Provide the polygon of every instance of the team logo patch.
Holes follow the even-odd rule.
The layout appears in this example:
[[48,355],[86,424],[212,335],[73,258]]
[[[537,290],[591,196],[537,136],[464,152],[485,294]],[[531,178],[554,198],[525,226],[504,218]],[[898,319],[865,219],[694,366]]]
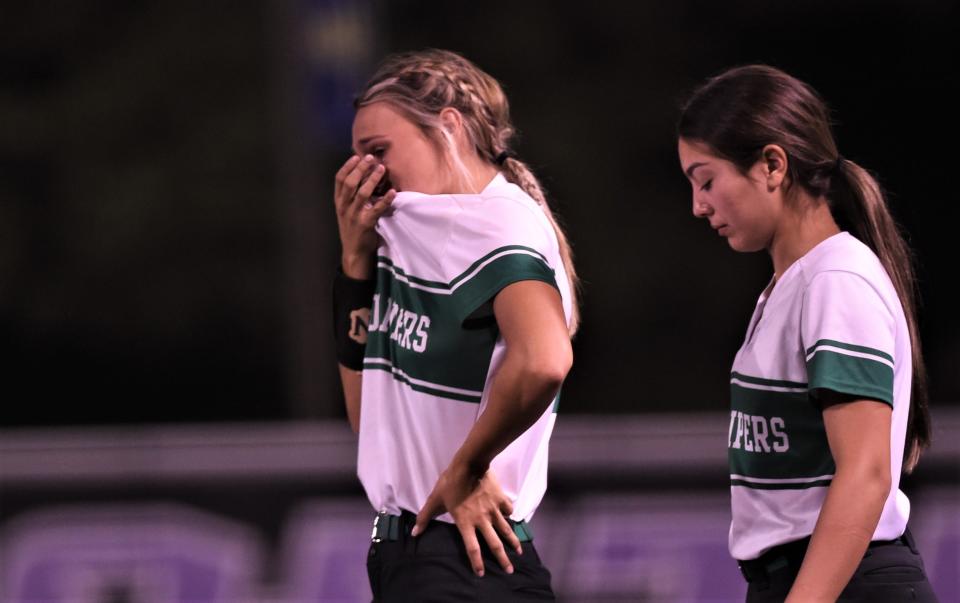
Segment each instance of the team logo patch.
[[349,337],[360,345],[365,345],[367,341],[370,312],[370,308],[359,308],[350,312],[350,323]]

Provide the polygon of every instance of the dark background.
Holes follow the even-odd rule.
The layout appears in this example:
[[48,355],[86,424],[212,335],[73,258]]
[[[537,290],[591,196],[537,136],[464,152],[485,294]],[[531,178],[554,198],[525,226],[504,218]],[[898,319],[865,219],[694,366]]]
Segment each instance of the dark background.
[[343,416],[329,330],[329,278],[339,252],[332,206],[332,175],[349,154],[350,96],[387,52],[433,46],[460,51],[502,82],[511,101],[521,157],[535,168],[568,230],[584,282],[582,329],[575,342],[575,366],[564,389],[564,413],[612,413],[713,410],[725,408],[728,370],[755,301],[772,270],[764,254],[738,255],[690,213],[690,190],[678,167],[673,130],[679,103],[702,79],[736,63],[765,62],[782,68],[817,87],[835,111],[840,152],[877,173],[917,255],[922,299],[921,323],[935,407],[960,403],[960,333],[951,297],[956,251],[956,4],[951,2],[592,2],[422,2],[115,1],[0,3],[0,425],[19,425],[304,419]]

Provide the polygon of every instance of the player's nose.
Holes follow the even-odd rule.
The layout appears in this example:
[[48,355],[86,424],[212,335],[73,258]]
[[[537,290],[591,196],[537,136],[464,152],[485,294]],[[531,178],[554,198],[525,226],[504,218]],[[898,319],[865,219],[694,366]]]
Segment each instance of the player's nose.
[[708,203],[694,195],[693,197],[692,210],[694,217],[701,218],[706,218],[712,214],[712,209]]

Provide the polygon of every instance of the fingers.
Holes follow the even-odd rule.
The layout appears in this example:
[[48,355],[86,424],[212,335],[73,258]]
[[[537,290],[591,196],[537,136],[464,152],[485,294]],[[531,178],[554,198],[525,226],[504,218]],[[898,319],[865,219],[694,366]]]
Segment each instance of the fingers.
[[512,548],[519,554],[523,554],[519,539],[507,519],[513,514],[513,506],[512,502],[503,492],[495,475],[492,471],[488,471],[484,478],[499,491],[500,501],[498,505],[499,513],[493,513],[494,525],[498,531]]
[[481,577],[484,575],[484,566],[482,558],[481,549],[476,534],[475,526],[471,525],[461,525],[457,524],[463,539],[470,564],[475,574]]
[[370,154],[362,158],[355,156],[350,158],[338,172],[336,181],[335,194],[335,202],[339,211],[343,212],[355,201],[360,183],[374,165],[374,157]]
[[345,179],[352,171],[361,160],[361,157],[354,155],[350,157],[338,171],[335,177],[335,181],[337,185],[342,185]]
[[513,567],[507,555],[504,545],[493,526],[489,523],[485,523],[478,528],[483,535],[491,551],[503,569],[509,574],[513,574]]
[[[374,225],[380,217],[389,210],[397,193],[394,189],[390,189],[387,193],[368,208],[367,207],[369,222]],[[367,221],[366,219],[362,221]]]
[[[344,206],[352,196],[352,188],[359,181],[360,175],[357,175],[355,179],[352,179],[362,161],[361,157],[354,155],[348,159],[338,171],[335,178],[335,203],[338,211],[342,211]],[[350,189],[350,194],[346,194],[348,189]],[[350,182],[354,183],[351,187]]]
[[415,537],[422,533],[426,528],[430,520],[443,512],[442,504],[434,491],[429,497],[417,516],[415,525],[411,532],[411,536]]
[[377,185],[383,177],[386,171],[385,167],[381,164],[377,164],[370,170],[370,174],[357,191],[356,196],[357,200],[366,203],[371,197]]
[[505,495],[503,499],[500,503],[499,506],[500,511],[504,517],[510,517],[513,513],[513,505],[511,501]]
[[519,554],[522,554],[521,544],[517,536],[512,527],[502,514],[494,514],[494,525],[499,533],[511,548]]

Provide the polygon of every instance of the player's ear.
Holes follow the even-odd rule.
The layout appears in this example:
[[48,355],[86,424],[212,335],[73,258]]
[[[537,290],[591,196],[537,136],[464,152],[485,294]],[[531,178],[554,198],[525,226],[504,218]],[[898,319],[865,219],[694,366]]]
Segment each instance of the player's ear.
[[774,144],[768,144],[763,148],[759,162],[768,188],[771,191],[781,186],[786,178],[788,167],[788,158],[786,153],[781,146]]
[[448,134],[455,136],[460,132],[463,126],[463,116],[458,110],[452,107],[445,107],[439,114],[441,126]]

